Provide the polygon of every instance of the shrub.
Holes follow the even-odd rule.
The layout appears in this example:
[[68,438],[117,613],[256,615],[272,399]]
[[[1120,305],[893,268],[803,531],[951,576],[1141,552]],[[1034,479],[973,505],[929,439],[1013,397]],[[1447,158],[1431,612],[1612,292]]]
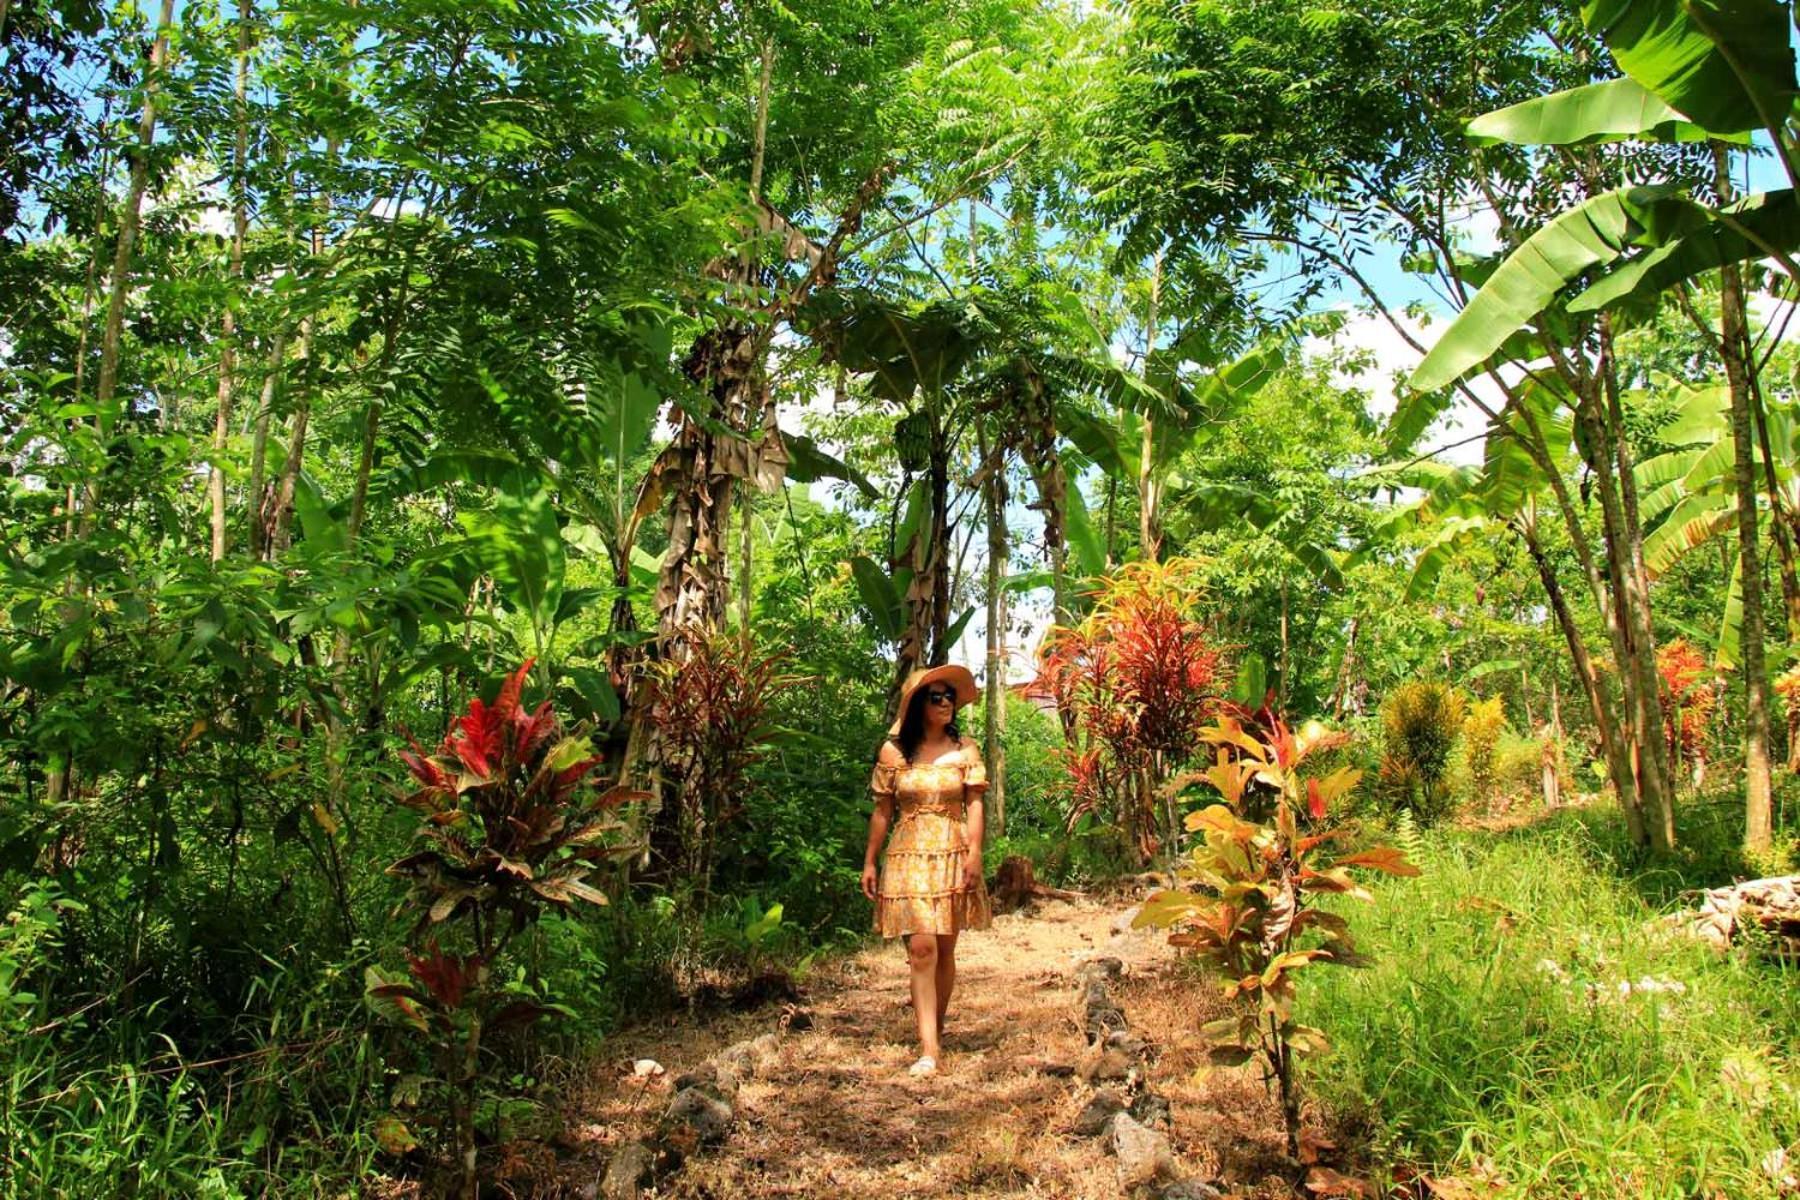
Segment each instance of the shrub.
[[708,891],[721,830],[742,814],[749,769],[762,755],[773,726],[768,717],[773,700],[792,680],[780,673],[786,652],[763,653],[750,637],[731,632],[686,631],[681,638],[685,653],[654,663],[646,681],[645,713],[658,741],[658,761],[675,790],[676,842],[669,865],[702,896]]
[[[1800,1130],[1794,1048],[1800,1045],[1800,996],[1792,968],[1716,954],[1694,942],[1646,934],[1663,905],[1685,906],[1684,888],[1728,882],[1734,862],[1645,861],[1614,809],[1596,806],[1568,811],[1509,834],[1443,829],[1427,832],[1422,878],[1381,885],[1358,930],[1363,947],[1380,951],[1367,970],[1322,973],[1303,996],[1299,1016],[1326,1029],[1336,1050],[1317,1087],[1330,1108],[1364,1114],[1372,1123],[1376,1158],[1440,1178],[1478,1176],[1486,1163],[1507,1181],[1491,1194],[1534,1198],[1711,1196],[1776,1200],[1782,1183],[1761,1165]],[[1717,818],[1689,804],[1678,810],[1682,847],[1711,847],[1735,859],[1742,833],[1742,803],[1717,806]]]
[[[1159,892],[1146,901],[1135,924],[1176,928],[1169,943],[1191,951],[1222,979],[1236,1011],[1202,1028],[1212,1061],[1226,1066],[1258,1061],[1280,1096],[1290,1158],[1299,1155],[1300,1105],[1297,1057],[1329,1048],[1323,1032],[1293,1020],[1298,972],[1312,964],[1349,961],[1355,950],[1345,918],[1312,905],[1317,895],[1332,894],[1369,898],[1349,873],[1359,867],[1399,875],[1419,874],[1397,849],[1380,846],[1334,857],[1327,850],[1345,831],[1323,828],[1329,812],[1358,782],[1361,772],[1344,767],[1327,776],[1301,776],[1299,769],[1313,747],[1334,735],[1316,726],[1296,736],[1277,720],[1266,743],[1250,736],[1228,717],[1202,736],[1217,751],[1214,765],[1207,771],[1177,778],[1176,784],[1204,781],[1226,801],[1189,813],[1184,824],[1203,838],[1178,869],[1182,880],[1217,894],[1209,898],[1181,888]],[[1247,793],[1254,785],[1275,791],[1274,819],[1267,824],[1244,819]]]
[[1450,686],[1433,682],[1417,681],[1402,685],[1389,694],[1382,704],[1383,754],[1381,773],[1384,789],[1391,804],[1410,809],[1422,820],[1428,822],[1443,816],[1451,804],[1444,780],[1450,758],[1465,721],[1466,705],[1461,695]]
[[1128,563],[1102,582],[1089,615],[1077,627],[1054,626],[1046,636],[1035,691],[1053,697],[1081,740],[1064,759],[1074,782],[1075,803],[1068,817],[1071,828],[1089,811],[1121,830],[1140,860],[1147,860],[1178,837],[1177,814],[1161,784],[1193,754],[1198,730],[1216,705],[1223,662],[1222,651],[1192,612],[1198,563],[1174,558],[1166,563]]
[[1496,754],[1498,743],[1507,730],[1503,699],[1497,696],[1475,701],[1470,707],[1462,728],[1463,746],[1468,768],[1472,799],[1491,808],[1504,796],[1496,789]]
[[1708,733],[1717,704],[1718,695],[1711,683],[1712,671],[1704,654],[1684,638],[1677,638],[1658,647],[1656,657],[1663,693],[1665,747],[1671,769],[1675,773],[1684,761],[1691,765],[1696,784],[1704,773]]
[[1544,761],[1546,752],[1555,753],[1555,749],[1547,745],[1548,733],[1543,740],[1518,734],[1509,730],[1501,736],[1494,750],[1493,767],[1493,785],[1496,797],[1513,802],[1542,798]]
[[[407,978],[391,977],[372,967],[367,972],[368,994],[380,1009],[423,1034],[437,1061],[436,1085],[447,1093],[449,1116],[437,1122],[453,1140],[460,1196],[473,1200],[478,1186],[475,1133],[483,1038],[508,1028],[524,1028],[552,1010],[541,999],[495,983],[506,978],[501,961],[512,939],[547,909],[572,909],[577,901],[604,904],[607,898],[587,878],[598,862],[636,852],[612,836],[623,828],[609,813],[624,801],[648,798],[620,787],[598,791],[587,776],[599,762],[584,731],[563,735],[548,700],[529,711],[520,702],[530,660],[505,680],[494,705],[475,698],[432,756],[416,745],[401,756],[419,787],[398,801],[427,818],[416,834],[424,847],[394,863],[389,872],[412,881],[405,905],[415,916],[406,953]],[[378,1121],[378,1137],[393,1150],[414,1145],[414,1135],[395,1117]]]

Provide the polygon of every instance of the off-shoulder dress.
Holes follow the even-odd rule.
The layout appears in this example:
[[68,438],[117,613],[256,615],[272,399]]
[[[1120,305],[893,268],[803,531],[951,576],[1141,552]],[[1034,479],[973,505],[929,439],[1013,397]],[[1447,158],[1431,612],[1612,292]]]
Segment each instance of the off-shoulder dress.
[[953,934],[968,929],[987,929],[991,924],[991,908],[984,880],[971,890],[962,887],[965,856],[981,851],[968,845],[965,823],[967,803],[979,798],[989,784],[978,745],[964,737],[959,747],[934,763],[877,764],[870,786],[878,801],[890,797],[895,801],[896,818],[883,858],[875,922],[881,936],[888,938],[915,933]]

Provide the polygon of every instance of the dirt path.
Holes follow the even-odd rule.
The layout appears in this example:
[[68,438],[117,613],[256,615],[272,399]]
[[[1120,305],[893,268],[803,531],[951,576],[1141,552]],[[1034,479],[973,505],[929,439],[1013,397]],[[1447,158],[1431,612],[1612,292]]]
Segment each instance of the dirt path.
[[[1217,1008],[1216,988],[1183,972],[1156,935],[1125,931],[1124,905],[1051,902],[1031,914],[998,917],[991,932],[967,935],[959,949],[959,979],[938,1076],[912,1080],[905,1071],[915,1056],[904,952],[894,943],[852,956],[807,983],[811,1027],[782,1036],[777,1054],[738,1092],[736,1124],[728,1140],[694,1158],[655,1195],[686,1198],[795,1197],[913,1198],[1003,1196],[1112,1200],[1122,1192],[1103,1139],[1076,1137],[1069,1127],[1096,1089],[1045,1066],[1076,1067],[1086,1052],[1073,974],[1079,964],[1101,954],[1120,957],[1127,969],[1112,990],[1136,1031],[1155,1045],[1145,1082],[1173,1103],[1172,1145],[1183,1175],[1211,1181],[1243,1198],[1293,1195],[1267,1174],[1279,1149],[1274,1112],[1255,1079],[1235,1070],[1196,1081],[1191,1032]],[[598,1154],[644,1132],[667,1106],[672,1078],[732,1041],[770,1031],[779,1015],[768,1011],[743,1017],[638,1029],[615,1039],[609,1064],[588,1079],[579,1103],[585,1136]],[[657,1058],[667,1073],[649,1080],[631,1077],[630,1060]]]

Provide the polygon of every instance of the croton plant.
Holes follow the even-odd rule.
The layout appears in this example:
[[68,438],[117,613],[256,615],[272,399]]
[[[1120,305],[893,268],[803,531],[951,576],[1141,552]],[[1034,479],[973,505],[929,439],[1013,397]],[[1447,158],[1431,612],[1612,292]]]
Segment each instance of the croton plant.
[[[1290,1156],[1298,1154],[1300,1105],[1295,1058],[1328,1048],[1323,1032],[1295,1021],[1293,1011],[1298,973],[1309,965],[1352,962],[1355,948],[1344,916],[1312,906],[1320,894],[1369,899],[1351,872],[1358,868],[1409,877],[1420,873],[1397,849],[1381,846],[1334,854],[1347,832],[1327,825],[1333,807],[1354,788],[1362,773],[1346,766],[1322,776],[1301,773],[1307,757],[1343,742],[1345,736],[1314,722],[1296,732],[1274,718],[1259,737],[1229,716],[1201,734],[1215,757],[1211,767],[1170,780],[1173,791],[1204,784],[1224,800],[1186,813],[1186,831],[1199,835],[1177,868],[1184,886],[1156,893],[1144,904],[1135,924],[1174,929],[1169,941],[1203,961],[1222,981],[1232,1011],[1201,1029],[1212,1061],[1225,1066],[1258,1061],[1280,1094]],[[1246,819],[1251,814],[1273,813],[1269,820]]]
[[[418,849],[391,865],[389,873],[412,881],[403,907],[414,913],[404,978],[369,970],[368,995],[383,1010],[431,1040],[449,1103],[447,1130],[454,1139],[459,1193],[473,1197],[476,1186],[475,1105],[483,1034],[530,1024],[552,1009],[542,999],[495,987],[496,965],[510,940],[545,911],[607,902],[589,877],[600,863],[635,853],[614,810],[648,795],[619,785],[599,786],[592,774],[599,763],[585,730],[563,731],[549,701],[527,709],[522,696],[533,663],[528,660],[506,679],[492,705],[474,697],[433,754],[416,743],[401,756],[416,786],[396,794],[398,802],[422,814]],[[414,1142],[411,1133],[391,1114],[377,1127],[383,1143],[396,1150]]]

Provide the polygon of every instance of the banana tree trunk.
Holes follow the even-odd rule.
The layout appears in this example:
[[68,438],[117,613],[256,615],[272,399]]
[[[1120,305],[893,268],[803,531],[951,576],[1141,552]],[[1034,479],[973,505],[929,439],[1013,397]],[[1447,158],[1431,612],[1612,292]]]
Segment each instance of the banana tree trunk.
[[1623,721],[1607,688],[1599,676],[1555,570],[1530,524],[1526,523],[1520,530],[1569,651],[1576,675],[1588,699],[1612,786],[1626,821],[1629,836],[1634,844],[1644,844],[1648,836],[1644,812],[1635,788],[1631,755],[1622,736]]
[[1587,460],[1601,505],[1604,579],[1595,597],[1606,620],[1618,675],[1622,703],[1620,733],[1629,771],[1614,781],[1619,788],[1632,790],[1641,815],[1643,833],[1649,846],[1659,853],[1671,851],[1676,840],[1666,784],[1667,774],[1660,748],[1664,728],[1659,681],[1654,662],[1654,640],[1649,629],[1648,592],[1645,574],[1641,572],[1641,537],[1634,538],[1621,488],[1620,467],[1629,467],[1628,450],[1619,444],[1625,436],[1606,395],[1611,368],[1609,349],[1603,349],[1599,370],[1577,380],[1576,417],[1586,432]]
[[662,649],[680,655],[684,630],[716,631],[724,622],[729,592],[728,569],[729,520],[737,481],[748,474],[752,446],[739,432],[745,425],[746,394],[753,372],[752,354],[760,343],[752,329],[736,324],[719,327],[697,338],[683,369],[713,400],[712,420],[733,432],[717,433],[683,413],[678,432],[653,469],[660,474],[669,497],[669,544],[662,565],[655,599]]
[[931,649],[927,666],[947,664],[951,647],[947,643],[951,595],[949,501],[950,440],[941,416],[934,407],[931,411],[931,431],[929,468],[931,544],[929,554],[931,569],[927,635]]

